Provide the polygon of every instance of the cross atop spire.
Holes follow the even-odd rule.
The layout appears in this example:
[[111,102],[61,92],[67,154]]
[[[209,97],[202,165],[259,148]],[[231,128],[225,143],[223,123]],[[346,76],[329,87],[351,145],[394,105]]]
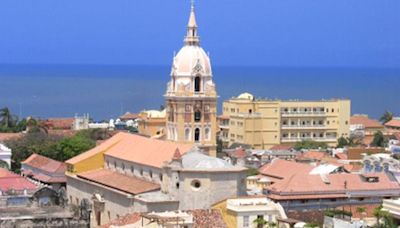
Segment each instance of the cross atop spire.
[[199,45],[199,38],[197,34],[198,27],[197,26],[195,14],[194,0],[191,0],[191,10],[187,28],[187,34],[185,38],[185,44],[188,45]]

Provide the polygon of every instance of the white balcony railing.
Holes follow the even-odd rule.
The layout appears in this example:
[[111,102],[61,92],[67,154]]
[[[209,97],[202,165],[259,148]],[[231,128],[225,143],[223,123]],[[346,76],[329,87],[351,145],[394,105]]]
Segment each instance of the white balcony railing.
[[326,113],[324,112],[303,112],[299,111],[295,112],[291,111],[284,112],[286,111],[282,111],[281,114],[281,115],[285,117],[285,116],[289,117],[290,116],[325,116]]
[[321,129],[326,128],[326,125],[319,125],[315,124],[315,125],[310,124],[308,125],[282,125],[282,129]]
[[336,142],[336,137],[289,137],[282,137],[281,140],[283,142],[297,142],[307,140],[309,140],[321,142]]

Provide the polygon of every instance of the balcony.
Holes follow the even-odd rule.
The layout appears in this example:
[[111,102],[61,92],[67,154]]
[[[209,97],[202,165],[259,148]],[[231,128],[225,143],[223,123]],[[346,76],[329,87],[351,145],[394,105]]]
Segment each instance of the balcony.
[[317,111],[313,112],[311,111],[307,112],[297,111],[298,112],[290,111],[282,111],[281,113],[282,117],[297,117],[308,116],[306,117],[319,116],[317,117],[325,116],[326,114],[325,112],[321,111]]
[[297,142],[306,140],[310,140],[320,142],[336,142],[336,137],[282,137],[281,140],[283,142]]
[[282,125],[281,129],[322,129],[326,128],[326,125],[321,125],[317,124],[311,125],[313,124],[310,124],[306,125]]
[[231,114],[231,117],[249,118],[261,118],[262,116],[262,114],[260,113],[238,113],[234,114]]
[[229,129],[229,125],[227,124],[219,124],[219,128],[222,129]]

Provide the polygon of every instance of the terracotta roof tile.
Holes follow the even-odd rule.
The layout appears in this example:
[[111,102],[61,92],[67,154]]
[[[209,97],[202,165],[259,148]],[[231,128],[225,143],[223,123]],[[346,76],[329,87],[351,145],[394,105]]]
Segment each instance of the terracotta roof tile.
[[247,155],[246,151],[242,148],[238,148],[229,155],[235,158],[245,158]]
[[350,125],[362,125],[366,128],[383,128],[383,126],[379,121],[368,118],[368,116],[364,115],[355,115],[350,117]]
[[49,118],[43,121],[42,121],[45,125],[49,127],[49,129],[71,129],[75,120],[74,118]]
[[315,197],[316,196],[321,197],[324,195],[334,195],[336,198],[338,194],[344,194],[349,191],[360,191],[383,190],[396,190],[400,191],[400,187],[398,183],[391,181],[385,173],[375,173],[379,180],[378,182],[368,182],[362,179],[362,176],[358,174],[350,174],[344,173],[327,175],[326,177],[330,184],[324,182],[320,175],[311,175],[303,173],[295,173],[291,177],[275,183],[265,188],[271,190],[273,195],[277,195],[283,197],[297,196],[299,198],[309,196]]
[[189,151],[193,146],[190,144],[180,144],[175,142],[155,139],[145,137],[132,134],[124,133],[119,134],[123,134],[122,139],[114,146],[108,149],[105,153],[105,155],[117,158],[124,160],[146,165],[154,167],[161,168],[164,164],[172,159],[177,147],[182,155]]
[[0,168],[0,190],[4,192],[8,191],[10,189],[21,191],[26,189],[27,190],[34,190],[38,188],[37,186],[30,182],[26,179],[14,173],[2,168]]
[[391,127],[400,128],[400,118],[395,118],[397,119],[393,119],[386,123],[385,126],[387,127]]
[[131,176],[124,175],[116,172],[111,171],[107,169],[97,169],[99,170],[88,171],[90,172],[79,173],[78,177],[106,186],[128,193],[136,195],[137,194],[158,190],[160,189],[160,185],[150,182]]
[[341,160],[347,160],[347,154],[343,153],[338,153],[334,155],[336,156],[336,157]]
[[121,120],[133,120],[138,118],[139,116],[139,114],[135,113],[126,112],[125,114],[119,117]]
[[326,156],[328,155],[324,152],[316,151],[308,151],[298,155],[298,159],[310,159],[319,161]]
[[272,162],[263,166],[259,169],[260,174],[270,177],[281,179],[287,178],[295,174],[296,173],[309,173],[314,167],[310,165],[299,163],[293,161],[289,161],[280,159],[273,159]]
[[66,166],[65,163],[54,160],[38,154],[32,154],[32,155],[28,157],[25,161],[22,162],[22,164],[41,170],[51,173],[59,173],[64,174],[66,170]]
[[294,148],[294,146],[292,145],[282,144],[278,144],[280,145],[276,145],[270,148],[270,150],[290,150]]

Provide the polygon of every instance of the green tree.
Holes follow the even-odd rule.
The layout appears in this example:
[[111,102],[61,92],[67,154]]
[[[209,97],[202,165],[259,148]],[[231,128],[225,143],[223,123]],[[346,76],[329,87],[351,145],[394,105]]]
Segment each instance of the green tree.
[[18,119],[16,115],[13,115],[9,109],[10,108],[5,107],[1,109],[0,110],[0,130],[6,132],[11,132],[16,125],[18,121]]
[[377,131],[374,135],[373,141],[372,141],[371,145],[377,147],[385,147],[387,142],[387,141],[384,136],[382,132],[381,131]]
[[344,147],[349,145],[349,141],[345,138],[343,136],[339,138],[338,141],[337,147],[340,148],[344,148]]
[[92,148],[96,145],[95,141],[90,138],[78,134],[74,136],[62,139],[57,146],[58,155],[57,160],[64,161],[69,159],[75,156]]
[[381,116],[379,120],[384,124],[388,122],[393,119],[393,113],[389,111],[385,111],[385,113]]
[[361,219],[363,219],[363,218],[366,214],[366,208],[364,207],[358,207],[356,208],[357,214],[358,212],[361,216]]
[[296,150],[309,149],[317,149],[322,148],[320,149],[325,149],[329,146],[324,142],[318,142],[311,140],[304,140],[300,142],[297,142],[294,147]]
[[260,217],[259,217],[252,222],[255,223],[257,227],[257,228],[261,228],[268,224],[268,223],[264,218]]

